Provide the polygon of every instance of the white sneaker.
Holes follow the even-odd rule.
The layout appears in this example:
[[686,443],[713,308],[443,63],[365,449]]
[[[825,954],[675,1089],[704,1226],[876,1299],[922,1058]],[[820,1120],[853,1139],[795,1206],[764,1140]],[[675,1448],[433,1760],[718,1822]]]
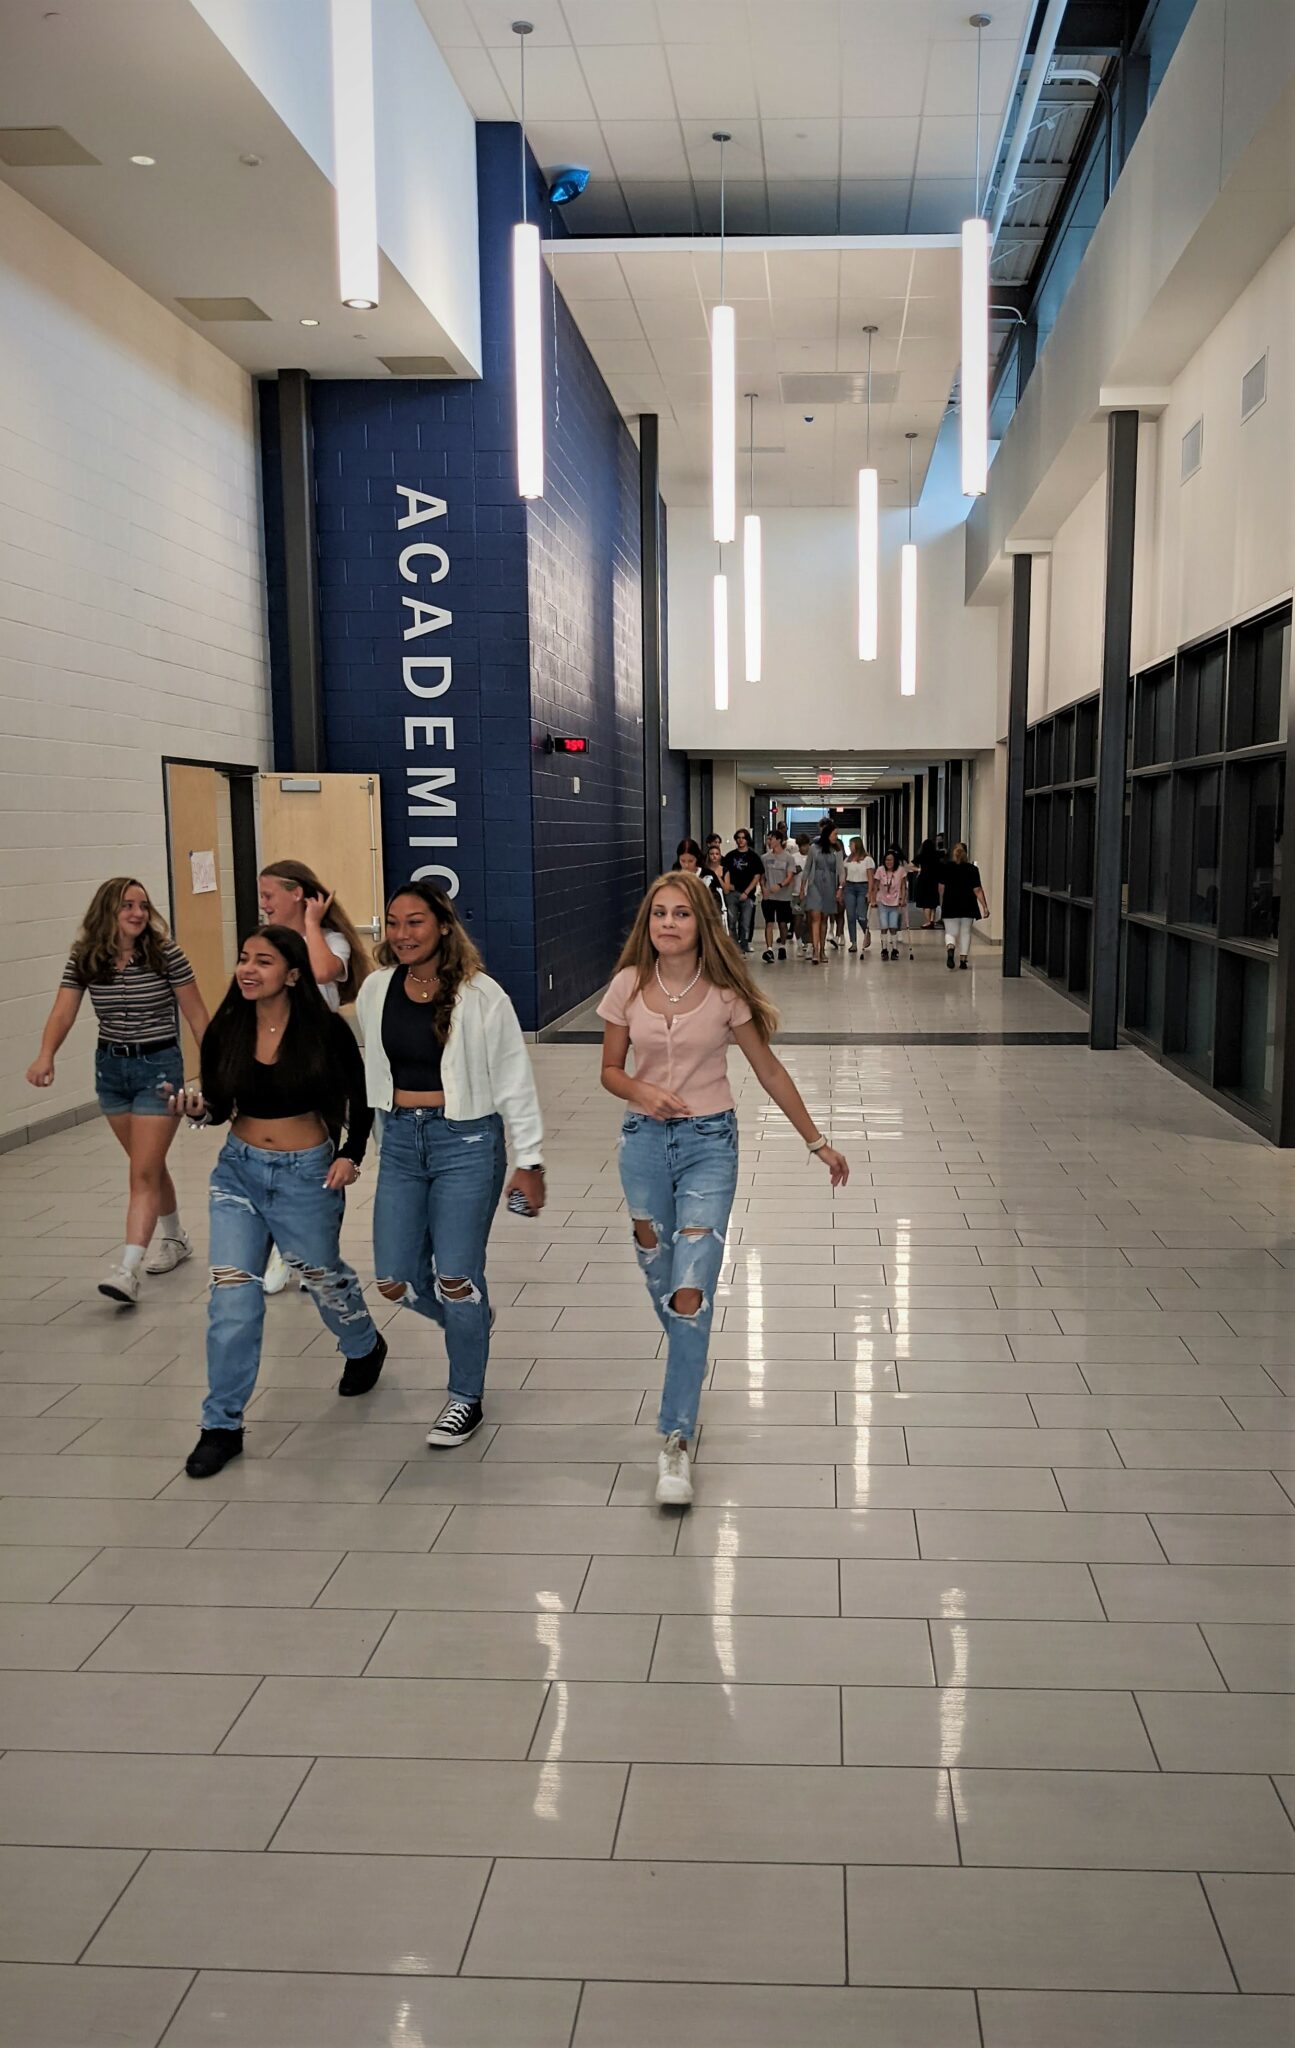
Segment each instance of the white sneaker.
[[658,1460],[658,1480],[655,1493],[656,1504],[687,1507],[693,1502],[693,1487],[690,1474],[690,1459],[687,1445],[678,1433],[670,1434]]
[[156,1241],[154,1248],[145,1265],[145,1272],[150,1275],[162,1275],[169,1272],[192,1256],[193,1248],[187,1233],[183,1233],[178,1237],[163,1237]]
[[124,1305],[134,1305],[138,1300],[140,1289],[139,1271],[120,1266],[110,1268],[98,1285],[98,1291],[108,1298]]
[[263,1288],[266,1295],[276,1295],[286,1287],[288,1277],[288,1268],[276,1244],[272,1248],[263,1278]]

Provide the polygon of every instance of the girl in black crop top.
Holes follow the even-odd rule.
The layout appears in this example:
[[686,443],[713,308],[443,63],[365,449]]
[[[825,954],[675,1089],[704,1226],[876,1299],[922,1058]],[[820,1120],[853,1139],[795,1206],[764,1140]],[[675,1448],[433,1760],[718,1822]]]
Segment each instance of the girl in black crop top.
[[243,1450],[243,1412],[257,1381],[265,1299],[261,1279],[271,1241],[302,1280],[347,1360],[338,1391],[345,1395],[366,1393],[375,1385],[387,1352],[365,1306],[357,1276],[341,1257],[339,1242],[345,1188],[357,1178],[371,1126],[361,1055],[350,1029],[323,1003],[302,938],[286,927],[266,926],[243,942],[233,983],[210,1024],[202,1049],[202,1088],[174,1096],[173,1107],[199,1122],[232,1124],[210,1182],[210,1289],[207,1342],[208,1390],[200,1438],[185,1467],[190,1478],[209,1478]]

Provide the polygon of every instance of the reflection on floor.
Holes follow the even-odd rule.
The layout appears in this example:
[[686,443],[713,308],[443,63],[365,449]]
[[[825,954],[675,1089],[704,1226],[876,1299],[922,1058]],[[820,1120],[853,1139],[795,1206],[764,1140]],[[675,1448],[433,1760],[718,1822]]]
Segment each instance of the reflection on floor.
[[[538,1049],[550,1133],[551,1206],[537,1223],[501,1216],[491,1264],[498,1318],[485,1430],[458,1454],[423,1448],[445,1369],[424,1325],[376,1300],[394,1352],[378,1391],[342,1407],[329,1343],[303,1298],[273,1299],[247,1458],[201,1487],[182,1477],[203,1381],[201,1262],[149,1283],[136,1311],[111,1310],[92,1283],[120,1228],[122,1173],[108,1133],[90,1125],[1,1158],[0,1456],[0,2037],[20,2048],[106,2041],[171,2048],[468,2048],[1098,2047],[1271,2048],[1292,2038],[1295,1738],[1291,1715],[1295,1345],[1295,1167],[1133,1051],[919,1046],[790,1048],[788,1064],[855,1171],[837,1198],[747,1077],[740,1091],[743,1154],[691,1515],[650,1506],[659,1342],[630,1253],[614,1163],[616,1115],[584,1046]],[[218,1139],[182,1134],[173,1155],[192,1220]],[[352,1202],[346,1238],[365,1275],[372,1169]],[[948,979],[930,1003],[1004,1001]]]

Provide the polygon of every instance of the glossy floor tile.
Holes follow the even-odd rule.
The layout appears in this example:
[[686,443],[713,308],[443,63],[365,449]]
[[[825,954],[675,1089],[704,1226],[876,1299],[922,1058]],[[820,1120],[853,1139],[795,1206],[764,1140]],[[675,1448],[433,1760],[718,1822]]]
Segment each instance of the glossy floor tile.
[[[534,1047],[548,1130],[550,1207],[536,1220],[500,1215],[490,1252],[497,1325],[483,1431],[458,1454],[425,1448],[447,1370],[440,1334],[373,1297],[391,1354],[371,1397],[339,1401],[336,1354],[308,1299],[272,1300],[246,1456],[200,1486],[182,1473],[203,1389],[203,1188],[215,1140],[175,1146],[175,1175],[201,1254],[118,1315],[93,1287],[120,1226],[120,1170],[110,1134],[92,1122],[0,1158],[0,2037],[18,2048],[364,2048],[389,2039],[432,2048],[1282,2048],[1295,2036],[1295,1468],[1295,1166],[1131,1049],[1094,1059],[1082,1046],[922,1043],[964,1014],[1006,1029],[1043,1005],[1061,1030],[1074,1019],[1055,993],[982,964],[959,980],[920,958],[882,983],[875,962],[769,976],[788,1013],[787,1066],[854,1169],[835,1197],[738,1062],[739,1182],[718,1292],[691,1513],[654,1506],[662,1338],[640,1286],[615,1167],[618,1108],[599,1090],[595,1047]],[[347,1251],[368,1276],[372,1179],[348,1203]],[[883,1009],[903,1044],[861,1041]]]

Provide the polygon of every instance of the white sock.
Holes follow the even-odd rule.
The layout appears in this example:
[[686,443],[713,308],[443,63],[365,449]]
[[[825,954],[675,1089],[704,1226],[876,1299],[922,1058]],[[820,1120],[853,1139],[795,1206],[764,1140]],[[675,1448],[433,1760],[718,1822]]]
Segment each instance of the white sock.
[[179,1212],[177,1210],[159,1218],[158,1227],[161,1236],[165,1239],[181,1240],[185,1235]]
[[142,1266],[147,1250],[146,1246],[127,1243],[124,1248],[118,1264],[128,1272],[136,1271]]

